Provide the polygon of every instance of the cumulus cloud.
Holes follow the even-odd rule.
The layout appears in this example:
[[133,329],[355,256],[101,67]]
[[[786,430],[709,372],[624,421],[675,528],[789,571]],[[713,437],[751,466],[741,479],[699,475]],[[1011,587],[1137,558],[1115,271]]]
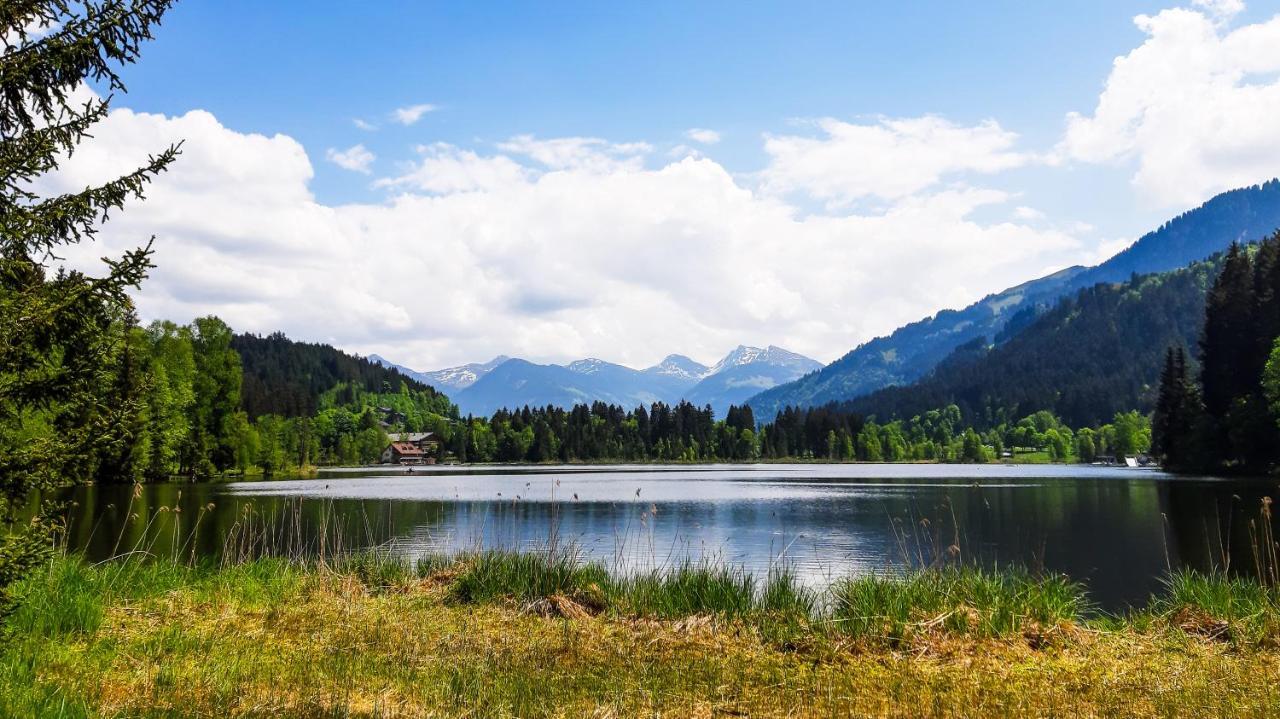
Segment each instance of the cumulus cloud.
[[948,175],[959,173],[992,173],[1024,165],[1034,158],[1014,149],[1018,137],[991,119],[973,126],[961,126],[934,115],[915,118],[881,118],[872,123],[858,124],[830,118],[818,119],[810,123],[820,134],[767,136],[764,147],[771,160],[763,173],[765,190],[780,193],[800,191],[836,206],[867,198],[897,200],[932,187]]
[[430,193],[443,194],[486,190],[493,191],[512,186],[525,180],[530,171],[507,156],[495,156],[483,157],[473,151],[461,149],[446,142],[416,147],[416,151],[421,159],[416,163],[411,163],[406,172],[396,177],[382,178],[374,183],[378,187],[412,190]]
[[330,147],[326,152],[326,159],[344,169],[365,174],[370,174],[372,164],[377,157],[360,143],[345,150],[338,150]]
[[436,110],[436,105],[422,103],[400,108],[394,110],[391,116],[393,120],[403,125],[408,126],[415,124],[425,115]]
[[717,144],[721,139],[720,133],[714,130],[701,128],[691,128],[685,132],[685,136],[692,141],[704,144]]
[[1241,0],[1192,0],[1193,6],[1204,8],[1211,16],[1221,20],[1228,20],[1237,15],[1245,9],[1245,3]]
[[369,132],[378,130],[377,126],[361,118],[353,118],[352,122],[355,127],[361,130]]
[[393,192],[384,202],[326,206],[309,192],[313,168],[303,148],[290,137],[239,133],[199,110],[175,117],[117,110],[95,131],[95,139],[70,159],[57,181],[71,189],[124,172],[170,141],[186,139],[184,156],[150,188],[148,198],[114,217],[95,242],[76,249],[68,261],[86,265],[157,235],[156,270],[137,297],[142,317],[184,319],[215,312],[241,331],[278,331],[428,368],[506,353],[547,361],[594,355],[639,366],[676,351],[711,361],[738,343],[779,344],[829,361],[861,341],[945,307],[955,307],[1079,258],[1081,247],[1071,234],[1014,221],[980,222],[981,208],[1007,205],[1013,196],[993,189],[951,187],[902,196],[878,213],[804,214],[778,195],[760,192],[709,158],[686,157],[649,167],[649,146],[587,138],[513,138],[489,154],[440,143],[422,146],[401,173],[378,182]]
[[511,154],[528,157],[546,168],[554,170],[574,169],[578,170],[609,171],[624,167],[639,167],[648,153],[652,152],[652,147],[644,142],[612,143],[599,138],[577,137],[538,139],[530,135],[521,135],[499,144],[498,149]]
[[1070,113],[1058,153],[1066,160],[1136,166],[1131,182],[1150,202],[1169,207],[1192,205],[1219,191],[1262,181],[1280,175],[1280,133],[1275,130],[1280,104],[1280,17],[1234,29],[1222,22],[1244,7],[1242,3],[1223,0],[1195,2],[1204,12],[1179,7],[1134,19],[1147,38],[1139,47],[1115,60],[1093,114]]

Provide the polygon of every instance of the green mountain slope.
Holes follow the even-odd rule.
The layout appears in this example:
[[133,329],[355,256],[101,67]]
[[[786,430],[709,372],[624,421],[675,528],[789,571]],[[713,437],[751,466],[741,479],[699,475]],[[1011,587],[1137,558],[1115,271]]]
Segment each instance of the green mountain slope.
[[958,405],[966,423],[982,429],[1047,408],[1073,427],[1107,422],[1116,412],[1134,409],[1149,411],[1154,404],[1164,353],[1169,346],[1195,347],[1203,323],[1205,294],[1222,261],[1217,256],[1179,270],[1135,277],[1123,283],[1100,283],[1064,299],[1005,342],[989,348],[981,338],[966,344],[937,366],[933,373],[913,385],[887,388],[841,404],[842,409],[883,419],[906,418],[950,404]]
[[1237,241],[1257,241],[1280,228],[1280,180],[1272,180],[1264,184],[1223,193],[1138,239],[1131,247],[1093,268],[1072,267],[987,297],[962,310],[946,310],[933,317],[904,326],[888,336],[871,340],[814,374],[764,392],[749,400],[758,418],[769,418],[784,406],[815,406],[850,400],[888,386],[907,384],[925,375],[956,348],[981,337],[992,338],[1006,331],[1006,326],[1029,307],[1050,306],[1060,298],[1100,282],[1117,282],[1136,274],[1167,271],[1209,257]]
[[[438,414],[448,415],[449,398],[427,385],[368,359],[347,354],[329,345],[292,341],[280,332],[269,335],[237,334],[232,341],[232,348],[239,354],[243,372],[241,405],[251,418],[271,414],[293,417],[313,415],[320,405],[322,396],[344,385],[347,393],[357,389],[366,392],[400,392],[402,388],[427,394],[439,400]],[[340,396],[337,403],[345,404]]]

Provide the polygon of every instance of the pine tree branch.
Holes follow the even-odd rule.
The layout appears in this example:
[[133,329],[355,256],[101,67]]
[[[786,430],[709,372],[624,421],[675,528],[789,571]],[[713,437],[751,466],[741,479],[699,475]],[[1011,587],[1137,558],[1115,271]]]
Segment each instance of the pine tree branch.
[[[132,250],[119,259],[102,258],[111,270],[103,277],[89,277],[77,272],[64,273],[52,282],[45,282],[40,271],[33,272],[29,262],[6,260],[3,268],[4,300],[0,314],[0,365],[15,369],[12,373],[0,373],[0,417],[11,405],[45,406],[71,400],[79,388],[110,366],[108,359],[114,348],[110,345],[87,343],[73,363],[63,354],[67,337],[82,333],[101,334],[113,324],[128,319],[132,304],[126,290],[139,287],[152,267],[152,238],[144,247]],[[15,337],[24,337],[25,342],[12,342]]]
[[7,0],[0,4],[0,34],[3,38],[7,49],[19,47],[27,42],[32,28],[55,26],[59,20],[70,14],[68,3],[64,0]]
[[89,188],[79,193],[62,195],[28,206],[13,203],[10,198],[0,198],[0,249],[7,257],[19,251],[28,256],[52,253],[55,247],[79,242],[96,234],[95,224],[106,221],[111,210],[120,209],[130,197],[143,199],[145,186],[156,174],[163,172],[178,155],[180,145],[173,145],[159,155],[150,157],[147,165],[130,174],[95,188]]
[[86,80],[105,83],[112,90],[124,90],[124,86],[113,66],[132,62],[137,59],[141,43],[151,37],[151,31],[174,0],[110,0],[100,4],[86,3],[84,16],[70,20],[54,33],[0,56],[0,137],[12,137],[21,132],[36,129],[39,120],[56,121],[68,110],[68,94]]
[[63,153],[70,157],[78,143],[89,135],[88,128],[107,116],[109,99],[89,101],[67,121],[21,134],[15,138],[0,140],[0,194],[26,201],[33,200],[38,196],[25,188],[34,178],[57,168]]

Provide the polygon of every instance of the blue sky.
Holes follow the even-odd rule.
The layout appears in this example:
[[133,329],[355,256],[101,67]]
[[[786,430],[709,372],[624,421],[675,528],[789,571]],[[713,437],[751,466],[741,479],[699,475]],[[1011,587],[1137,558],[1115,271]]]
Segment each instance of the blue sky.
[[[287,133],[311,149],[360,143],[388,158],[419,142],[493,143],[518,134],[607,137],[616,140],[677,141],[688,127],[717,127],[724,138],[715,158],[733,171],[748,171],[761,163],[760,133],[785,130],[792,118],[942,115],[961,123],[994,117],[1032,141],[1053,142],[1067,112],[1091,107],[1112,60],[1142,40],[1130,19],[1168,5],[1158,2],[1082,1],[1048,6],[1044,3],[665,2],[633,3],[258,2],[250,0],[186,0],[175,7],[142,63],[129,71],[129,106],[173,114],[201,107],[240,132]],[[337,202],[373,197],[361,179],[327,166],[319,169],[314,187],[322,199]],[[385,119],[392,109],[426,102],[441,108],[411,128],[398,127]],[[361,133],[351,122],[357,116],[381,126],[376,134]]]
[[[125,229],[175,235],[175,243],[207,260],[205,276],[158,273],[139,306],[150,315],[217,312],[247,330],[280,329],[426,368],[507,353],[554,361],[589,354],[640,365],[676,350],[709,361],[739,342],[781,344],[828,361],[872,335],[1064,265],[1092,261],[1217,191],[1280,173],[1280,149],[1250,145],[1266,128],[1239,128],[1240,147],[1228,141],[1223,118],[1269,113],[1276,91],[1276,3],[1203,0],[1154,2],[678,3],[274,2],[183,0],[126,76],[130,92],[115,103],[135,114],[113,118],[125,137],[129,120],[207,149],[208,163],[189,152],[173,190],[259,184],[281,205],[227,200],[222,216],[153,225],[145,209]],[[284,237],[306,216],[312,235],[335,235],[370,256],[429,256],[413,273],[369,284],[341,303],[394,321],[379,324],[333,311],[308,317],[309,290],[351,270],[351,258],[287,270],[271,291],[238,303],[227,299],[280,269],[273,248],[306,246]],[[808,287],[800,267],[766,272],[799,246],[811,265],[849,266],[850,272],[821,280],[849,286],[843,295]],[[1010,259],[946,275],[951,236]],[[226,212],[260,213],[261,244],[224,241]],[[706,272],[671,271],[638,256],[654,245],[705,264]],[[899,241],[944,263],[935,270],[888,257]],[[910,271],[922,279],[891,298],[875,278]],[[680,203],[702,191],[724,215],[702,214]],[[430,104],[415,123],[395,122],[396,109]],[[657,306],[671,317],[666,329],[634,313]],[[480,289],[495,300],[483,307],[463,294]],[[431,311],[421,309],[415,293],[434,294]],[[573,202],[597,191],[589,213]],[[1204,115],[1170,130],[1189,109]],[[720,267],[726,256],[760,258]],[[447,265],[451,277],[423,283]],[[1182,148],[1165,159],[1157,146]],[[738,306],[714,307],[719,294]]]

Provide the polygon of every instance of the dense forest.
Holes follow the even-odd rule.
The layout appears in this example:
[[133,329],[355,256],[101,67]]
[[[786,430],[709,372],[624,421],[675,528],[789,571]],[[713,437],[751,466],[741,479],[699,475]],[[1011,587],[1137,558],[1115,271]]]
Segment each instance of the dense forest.
[[1171,345],[1166,352],[1153,419],[1156,449],[1169,468],[1190,471],[1233,471],[1251,473],[1267,473],[1280,464],[1280,233],[1254,247],[1232,246],[1207,295],[1198,345],[1198,373],[1182,344]]
[[[1050,412],[1038,411],[1020,419],[972,429],[956,404],[920,412],[909,419],[882,423],[834,406],[805,409],[788,408],[766,423],[758,421],[749,406],[731,407],[721,419],[708,407],[685,402],[625,408],[601,402],[564,409],[556,406],[499,410],[487,417],[460,417],[446,396],[421,383],[325,345],[294,342],[278,333],[264,338],[237,334],[215,317],[205,317],[184,326],[165,321],[130,330],[113,388],[113,404],[135,408],[121,418],[129,441],[103,445],[90,455],[85,477],[108,483],[258,472],[269,475],[320,466],[376,463],[393,435],[402,432],[432,432],[439,441],[432,454],[437,461],[482,462],[673,461],[677,462],[817,459],[840,461],[989,461],[1011,453],[1040,453],[1043,459],[1092,461],[1100,455],[1133,454],[1146,450],[1149,440],[1144,416],[1118,412],[1111,423],[1074,430]],[[243,389],[253,382],[256,398]]]
[[172,476],[208,476],[230,471],[275,473],[282,470],[328,464],[355,464],[375,461],[388,442],[388,430],[445,432],[456,411],[445,396],[430,387],[327,346],[293,342],[279,334],[264,338],[235,334],[218,318],[206,317],[184,326],[162,321],[126,330],[121,361],[110,384],[112,404],[130,409],[118,420],[126,430],[127,441],[104,444],[90,451],[83,471],[87,478],[113,482],[163,479]]
[[993,345],[983,337],[960,347],[926,378],[912,385],[888,388],[841,405],[848,412],[885,418],[910,417],[933,408],[956,404],[967,424],[986,429],[1039,410],[1049,410],[1074,426],[1094,426],[1129,408],[1149,413],[1155,405],[1157,384],[1166,347],[1194,345],[1202,324],[1206,290],[1224,260],[1219,256],[1172,272],[1135,277],[1118,284],[1100,284],[1082,290],[1044,312],[1028,308],[1010,321],[1012,325],[1026,325],[1010,336],[997,336]]
[[1028,314],[1054,306],[1059,299],[1100,283],[1124,282],[1136,274],[1148,274],[1178,269],[1226,250],[1233,242],[1259,241],[1280,227],[1280,179],[1223,193],[1142,236],[1130,247],[1095,267],[1071,267],[988,296],[961,310],[943,310],[933,317],[900,327],[889,336],[870,340],[819,371],[794,382],[769,389],[748,400],[759,415],[771,414],[786,406],[811,406],[853,400],[885,387],[908,385],[928,375],[951,351],[981,337],[1012,336]]
[[682,461],[687,462],[780,460],[988,462],[999,458],[1032,454],[1049,461],[1090,461],[1145,452],[1151,444],[1148,418],[1134,411],[1118,413],[1109,423],[1073,430],[1050,412],[1043,411],[979,432],[963,423],[959,408],[954,405],[884,424],[831,407],[786,409],[769,422],[757,425],[750,406],[731,407],[724,419],[717,420],[708,406],[700,408],[684,401],[674,407],[661,403],[630,410],[598,402],[591,406],[580,405],[568,410],[553,406],[499,411],[489,418],[468,418],[449,430],[447,451],[460,462]]
[[341,406],[356,403],[355,393],[398,393],[403,389],[441,398],[436,410],[440,414],[449,414],[447,403],[431,386],[368,359],[344,353],[328,345],[295,341],[278,332],[264,337],[251,334],[235,334],[230,345],[240,357],[243,374],[240,403],[251,419],[270,414],[292,417],[310,416],[319,409],[322,397],[341,385],[341,390],[333,400]]

